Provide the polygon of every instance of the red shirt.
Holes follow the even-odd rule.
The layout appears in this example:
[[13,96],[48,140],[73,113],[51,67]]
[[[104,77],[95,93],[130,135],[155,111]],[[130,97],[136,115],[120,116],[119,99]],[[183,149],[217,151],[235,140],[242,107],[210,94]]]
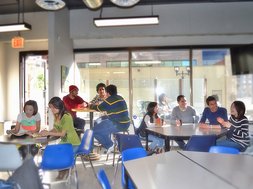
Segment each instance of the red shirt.
[[78,108],[78,105],[84,103],[84,102],[87,103],[87,102],[83,100],[80,96],[77,96],[73,99],[70,98],[69,95],[67,95],[63,97],[63,101],[66,108],[71,114],[74,119],[76,116],[76,112],[73,112],[72,109]]

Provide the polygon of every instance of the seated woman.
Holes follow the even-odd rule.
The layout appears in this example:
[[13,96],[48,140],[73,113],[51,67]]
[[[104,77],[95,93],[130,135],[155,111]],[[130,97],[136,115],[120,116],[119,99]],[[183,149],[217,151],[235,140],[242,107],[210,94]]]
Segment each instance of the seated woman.
[[[40,133],[41,136],[59,136],[61,139],[60,143],[69,143],[73,145],[73,149],[75,153],[76,152],[81,142],[76,132],[73,124],[73,120],[71,114],[65,109],[64,102],[58,97],[55,97],[51,98],[48,104],[54,116],[54,127],[51,131],[43,130]],[[59,171],[59,173],[56,179],[59,180],[63,179],[67,175],[69,170],[61,170],[63,171]]]
[[229,120],[230,121],[226,121],[222,118],[221,117],[217,118],[217,120],[222,126],[227,128],[229,129],[227,133],[226,138],[222,138],[218,140],[217,139],[216,145],[221,146],[233,147],[238,149],[239,151],[243,152],[246,150],[250,143],[249,131],[248,126],[249,128],[249,123],[247,118],[245,114],[246,109],[244,103],[241,101],[234,101],[231,105],[231,116]]
[[[158,126],[162,126],[161,121],[161,120],[158,116],[158,106],[157,102],[150,102],[148,105],[147,109],[147,113],[144,116],[140,126],[137,130],[136,133],[141,135],[141,136],[145,137],[145,128],[150,127]],[[158,152],[162,152],[162,149],[164,145],[164,140],[155,136],[151,135],[149,135],[148,138],[151,142],[152,141],[149,146],[150,151],[151,150],[156,150],[158,147]]]
[[159,96],[158,101],[159,101],[158,108],[158,113],[160,117],[164,120],[170,120],[171,116],[172,109],[169,104],[169,100],[165,93],[163,93]]

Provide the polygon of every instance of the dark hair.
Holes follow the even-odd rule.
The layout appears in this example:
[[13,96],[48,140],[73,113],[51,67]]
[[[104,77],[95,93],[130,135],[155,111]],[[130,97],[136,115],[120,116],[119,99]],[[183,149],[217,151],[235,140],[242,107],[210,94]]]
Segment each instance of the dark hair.
[[49,102],[48,104],[50,104],[54,106],[54,108],[59,109],[59,114],[61,119],[62,117],[66,112],[67,114],[66,107],[65,109],[64,102],[60,99],[62,98],[56,97],[52,97]]
[[117,95],[117,87],[114,85],[108,85],[106,88],[106,92],[110,94],[111,95]]
[[24,105],[23,110],[25,113],[25,107],[28,105],[32,106],[34,110],[33,114],[31,115],[36,115],[38,112],[38,106],[36,101],[32,100],[27,100],[29,101],[26,101]]
[[99,83],[98,85],[97,83],[96,90],[98,93],[99,88],[104,87],[102,88],[106,88],[106,85],[103,83]]
[[[233,104],[235,108],[238,114],[237,120],[238,118],[240,120],[244,118],[245,110],[246,112],[245,104],[241,101],[235,101],[230,105],[232,106]],[[234,117],[233,114],[232,117]]]
[[161,105],[162,103],[162,102],[164,98],[165,96],[166,98],[166,94],[165,93],[161,93],[163,94],[160,94],[158,100]]
[[209,102],[212,101],[217,101],[215,97],[213,96],[208,96],[206,100],[206,104],[209,105]]
[[182,99],[180,98],[185,98],[185,96],[184,95],[179,95],[177,98],[177,102],[178,102]]
[[[153,120],[154,108],[158,105],[157,102],[150,102],[147,107],[147,116],[148,114],[151,118],[150,122],[151,120],[151,123],[155,122]],[[155,114],[155,118],[158,118],[158,116],[159,115]]]

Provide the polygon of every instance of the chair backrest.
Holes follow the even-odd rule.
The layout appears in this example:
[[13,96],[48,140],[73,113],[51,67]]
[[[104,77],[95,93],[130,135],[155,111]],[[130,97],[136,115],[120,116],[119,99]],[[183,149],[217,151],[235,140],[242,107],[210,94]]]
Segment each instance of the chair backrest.
[[232,147],[218,146],[211,146],[209,150],[210,153],[217,153],[232,154],[238,154],[241,152],[237,149]]
[[11,144],[0,144],[0,171],[14,171],[19,167],[22,165],[22,159],[18,150],[16,146],[17,145]]
[[78,151],[77,149],[77,154],[88,154],[90,153],[92,149],[93,135],[93,130],[87,129],[87,131],[86,129],[82,138],[81,143],[79,146]]
[[142,119],[136,115],[133,115],[132,118],[132,122],[134,130],[135,135],[136,133],[136,132],[139,127],[141,123]]
[[134,188],[134,186],[132,182],[130,180],[126,181],[124,164],[125,161],[136,159],[145,157],[147,156],[147,152],[146,151],[142,146],[142,148],[136,147],[138,148],[133,148],[127,149],[123,151],[122,152],[122,178],[121,176],[122,185],[125,189],[127,181],[128,183],[128,188]]
[[118,148],[119,151],[121,152],[127,149],[132,148],[136,148],[138,147],[143,148],[142,144],[139,137],[136,135],[129,134],[129,135],[122,134],[118,133],[116,133],[115,136]]
[[46,170],[58,170],[71,168],[74,164],[74,154],[72,144],[64,143],[66,144],[47,145],[45,149],[42,157],[42,161],[40,167],[41,169]]
[[193,135],[189,140],[184,150],[189,151],[196,151],[205,152],[209,152],[210,147],[215,145],[216,143],[216,135]]
[[105,169],[100,169],[97,174],[97,178],[99,182],[103,189],[111,189],[111,186],[107,176],[104,170]]

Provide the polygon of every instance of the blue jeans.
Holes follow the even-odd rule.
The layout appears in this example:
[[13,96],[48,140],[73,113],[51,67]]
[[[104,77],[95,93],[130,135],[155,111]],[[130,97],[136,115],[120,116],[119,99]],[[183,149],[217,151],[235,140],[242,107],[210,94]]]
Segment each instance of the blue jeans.
[[121,131],[118,128],[117,130],[116,124],[114,124],[111,120],[103,118],[98,118],[95,122],[94,124],[93,133],[95,139],[107,149],[111,147],[113,145],[113,141],[111,139],[111,134],[116,133]]
[[224,139],[219,139],[216,141],[216,145],[219,146],[223,146],[237,148],[240,152],[244,152],[245,151],[247,147],[246,148],[235,142],[229,139],[226,139],[222,138]]
[[74,127],[77,129],[82,129],[83,131],[85,124],[85,120],[78,117],[74,118],[73,122],[74,120]]
[[149,144],[149,148],[153,150],[154,149],[157,147],[161,148],[164,147],[164,139],[151,135],[148,135],[148,140],[151,140],[152,141],[150,145]]

